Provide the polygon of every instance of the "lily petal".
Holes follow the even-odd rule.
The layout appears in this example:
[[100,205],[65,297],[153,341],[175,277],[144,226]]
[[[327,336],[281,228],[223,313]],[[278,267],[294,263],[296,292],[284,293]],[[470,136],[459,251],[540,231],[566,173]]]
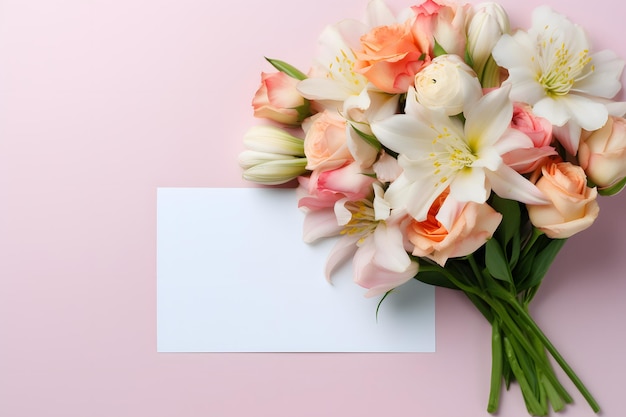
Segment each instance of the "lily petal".
[[465,133],[469,146],[475,150],[490,146],[497,142],[509,126],[513,115],[513,105],[509,98],[510,86],[504,86],[487,94],[480,99],[476,105],[470,108],[466,115]]
[[337,219],[333,211],[329,209],[321,209],[317,210],[312,210],[306,213],[303,224],[303,240],[307,243],[311,243],[321,238],[326,237],[335,236],[339,234],[343,227],[337,223]]
[[503,198],[515,200],[528,204],[542,205],[548,203],[543,193],[533,184],[524,177],[508,166],[504,164],[496,171],[486,171],[486,175],[490,185],[494,192],[499,196]]

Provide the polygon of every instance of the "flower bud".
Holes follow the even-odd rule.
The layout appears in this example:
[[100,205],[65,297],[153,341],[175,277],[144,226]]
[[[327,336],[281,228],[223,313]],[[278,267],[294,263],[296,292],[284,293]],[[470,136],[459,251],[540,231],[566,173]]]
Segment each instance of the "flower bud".
[[307,162],[306,158],[299,158],[285,155],[275,154],[253,151],[244,151],[239,156],[239,165],[244,168],[243,179],[257,183],[267,185],[276,185],[288,182],[307,172],[305,167]]
[[243,176],[245,180],[267,185],[275,185],[285,183],[307,172],[305,168],[307,163],[304,153],[303,140],[291,135],[282,129],[271,126],[254,126],[244,135],[244,144],[248,149],[239,155],[239,164],[244,170]]
[[294,156],[304,157],[304,143],[302,139],[298,138],[279,128],[271,126],[253,126],[244,136],[244,144],[248,149],[260,152]]
[[508,15],[502,6],[496,3],[489,2],[474,6],[474,12],[467,29],[467,51],[472,61],[474,70],[475,70],[484,87],[493,87],[498,86],[500,70],[491,57],[491,52],[498,41],[503,34],[509,33],[510,29],[510,25]]

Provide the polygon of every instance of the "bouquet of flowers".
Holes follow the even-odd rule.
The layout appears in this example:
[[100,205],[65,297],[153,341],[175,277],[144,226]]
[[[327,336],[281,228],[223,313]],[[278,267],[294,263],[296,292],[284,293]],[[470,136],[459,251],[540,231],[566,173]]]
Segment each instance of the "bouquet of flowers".
[[615,101],[624,64],[612,51],[593,51],[583,29],[549,7],[535,8],[530,29],[512,31],[506,11],[497,3],[455,4],[427,0],[395,15],[381,0],[370,0],[365,21],[345,20],[329,26],[320,34],[318,55],[306,74],[284,61],[267,59],[277,71],[261,74],[261,85],[253,99],[254,114],[271,122],[251,128],[243,140],[247,149],[239,156],[246,180],[272,185],[298,181],[299,207],[305,211],[304,240],[308,243],[324,237],[340,236],[327,261],[326,275],[329,280],[336,266],[352,257],[354,281],[368,290],[366,295],[383,297],[410,279],[462,291],[492,325],[492,371],[488,412],[497,412],[501,388],[517,380],[530,414],[539,416],[563,409],[572,399],[557,378],[550,357],[562,368],[596,413],[600,406],[531,317],[528,308],[554,258],[569,237],[589,227],[599,214],[597,195],[613,195],[626,184],[626,103]]

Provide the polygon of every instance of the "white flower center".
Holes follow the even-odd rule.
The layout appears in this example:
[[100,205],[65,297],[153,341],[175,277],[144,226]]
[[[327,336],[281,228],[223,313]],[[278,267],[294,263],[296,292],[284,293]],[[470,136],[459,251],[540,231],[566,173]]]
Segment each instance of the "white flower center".
[[554,38],[548,32],[549,26],[545,25],[543,33],[538,38],[538,52],[537,61],[532,57],[533,62],[538,65],[536,79],[544,88],[548,96],[559,96],[568,94],[570,90],[576,82],[585,78],[594,71],[594,66],[590,64],[592,60],[589,56],[589,50],[584,48],[576,52],[567,48],[565,42],[555,42]]
[[428,156],[433,168],[433,177],[438,179],[434,186],[440,186],[448,181],[448,174],[462,170],[471,167],[478,158],[474,153],[469,145],[464,139],[450,131],[447,127],[439,128],[431,126],[436,135],[432,142],[433,150]]
[[350,220],[339,233],[342,235],[361,235],[360,244],[369,234],[373,233],[380,221],[375,220],[375,212],[371,201],[365,200],[346,202],[344,206],[348,210],[353,214]]
[[329,63],[328,68],[329,70],[326,77],[334,80],[342,79],[356,91],[360,91],[366,84],[366,80],[364,76],[355,71],[355,62],[356,58],[350,50],[349,56],[343,49],[340,49],[339,54]]

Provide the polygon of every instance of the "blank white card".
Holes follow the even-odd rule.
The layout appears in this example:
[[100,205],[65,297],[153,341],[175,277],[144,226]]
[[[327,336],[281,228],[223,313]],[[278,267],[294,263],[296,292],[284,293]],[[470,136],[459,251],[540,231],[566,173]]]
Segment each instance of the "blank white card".
[[323,275],[326,258],[336,240],[330,239],[312,245],[302,242],[303,214],[298,207],[294,189],[238,188],[159,188],[157,199],[157,351],[162,352],[433,352],[435,348],[435,327],[434,288],[413,280],[395,290],[383,301],[376,319],[376,309],[381,297],[364,298],[365,290],[352,282],[350,261],[333,276],[333,284],[328,283]]

